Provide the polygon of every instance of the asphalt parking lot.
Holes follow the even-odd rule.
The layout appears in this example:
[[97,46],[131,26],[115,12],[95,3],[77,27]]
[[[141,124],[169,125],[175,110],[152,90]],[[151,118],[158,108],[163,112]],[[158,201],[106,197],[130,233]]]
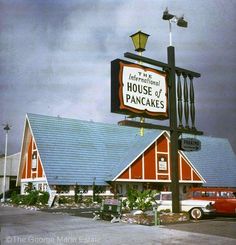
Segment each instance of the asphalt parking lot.
[[[198,233],[214,235],[218,235],[219,236],[232,238],[236,239],[236,217],[226,217],[220,216],[222,217],[213,217],[197,221],[198,222],[192,221],[191,221],[187,223],[171,224],[163,226],[169,229],[173,229],[178,230]],[[46,209],[44,210],[45,212],[56,213],[73,215],[81,217],[93,218],[93,212],[98,209],[93,208],[81,209],[68,209],[64,208],[66,209]]]
[[[168,225],[167,224],[166,228],[173,229],[190,232],[196,232],[194,233],[213,235],[232,238],[236,239],[236,218],[228,217],[215,217],[215,218],[199,220],[198,222],[192,221],[189,223],[184,223]],[[236,240],[235,242],[236,245]]]
[[[163,226],[148,226],[120,223],[112,224],[106,221],[94,221],[90,218],[79,217],[61,213],[56,214],[13,207],[6,207],[0,206],[1,243],[2,244],[87,244],[122,244],[127,245],[132,244],[143,244],[147,245],[166,244],[215,244],[236,244],[236,238],[232,235],[236,229],[236,224],[235,220],[205,220],[193,223]],[[199,230],[201,226],[209,227],[214,223],[219,230],[225,230],[225,235],[219,234],[203,233]]]

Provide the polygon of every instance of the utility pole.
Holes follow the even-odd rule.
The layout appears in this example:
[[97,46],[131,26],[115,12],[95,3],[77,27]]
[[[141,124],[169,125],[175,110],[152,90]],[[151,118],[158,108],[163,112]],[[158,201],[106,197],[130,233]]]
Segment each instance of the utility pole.
[[10,127],[7,123],[4,128],[4,129],[6,132],[5,147],[5,157],[4,166],[4,170],[3,185],[3,190],[2,188],[3,193],[3,197],[2,201],[5,202],[5,198],[6,184],[6,171],[7,157],[7,153],[8,137],[8,132],[10,129]]

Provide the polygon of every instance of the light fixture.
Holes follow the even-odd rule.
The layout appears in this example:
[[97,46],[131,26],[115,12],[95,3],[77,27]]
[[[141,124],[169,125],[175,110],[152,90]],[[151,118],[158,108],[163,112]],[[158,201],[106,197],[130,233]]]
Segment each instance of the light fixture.
[[130,36],[132,39],[135,49],[135,51],[140,52],[141,52],[145,51],[145,47],[147,42],[147,40],[149,36],[148,34],[141,32],[143,31],[138,31],[138,32]]
[[5,125],[4,129],[7,133],[10,129],[9,125],[7,123],[6,126]]
[[178,17],[175,15],[169,13],[168,8],[166,8],[166,9],[163,13],[162,19],[164,20],[168,20],[169,22],[169,42],[171,47],[172,45],[172,34],[171,29],[172,29],[171,25],[172,23],[176,23],[179,27],[187,28],[188,24],[188,23],[185,19],[184,21],[184,16]]
[[184,16],[183,16],[179,18],[178,17],[177,24],[178,26],[182,27],[187,28],[188,22],[184,20]]
[[163,18],[162,16],[163,20],[169,20],[173,18],[175,16],[173,15],[168,12],[168,8],[166,8],[166,9],[163,13]]

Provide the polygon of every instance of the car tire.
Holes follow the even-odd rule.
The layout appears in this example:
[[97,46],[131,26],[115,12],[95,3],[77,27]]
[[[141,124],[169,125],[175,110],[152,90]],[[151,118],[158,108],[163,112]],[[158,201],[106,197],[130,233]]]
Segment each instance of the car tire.
[[203,215],[203,212],[201,208],[192,208],[189,212],[191,220],[192,219],[193,219],[197,220],[202,219]]

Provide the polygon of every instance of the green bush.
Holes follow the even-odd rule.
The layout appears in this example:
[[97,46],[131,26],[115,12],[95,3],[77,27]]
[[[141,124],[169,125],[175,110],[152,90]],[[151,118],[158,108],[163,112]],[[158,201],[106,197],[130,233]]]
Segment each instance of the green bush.
[[25,196],[23,204],[30,205],[36,205],[38,199],[39,191],[30,191],[28,195]]
[[139,209],[143,211],[145,211],[151,208],[152,207],[152,203],[154,199],[154,194],[156,193],[155,191],[147,190],[141,191],[133,189],[129,189],[127,192],[127,199],[123,201],[124,208],[125,207],[129,207],[131,211],[132,210],[135,209]]
[[37,204],[41,204],[44,205],[48,203],[49,197],[49,193],[47,192],[41,192],[38,194],[37,203]]
[[18,195],[16,191],[14,191],[13,193],[12,191],[11,197],[11,201],[13,204],[17,204],[18,205],[20,203],[21,199],[19,193]]
[[137,190],[133,189],[128,189],[127,194],[127,201],[126,203],[128,207],[132,210],[133,210],[135,203],[135,202],[137,198]]
[[93,203],[93,199],[91,197],[87,197],[83,199],[83,203],[87,206],[89,206]]
[[71,204],[75,202],[73,201],[75,201],[73,196],[59,196],[59,198],[58,203],[61,204]]
[[47,192],[38,191],[34,190],[32,190],[26,195],[20,195],[15,192],[12,193],[11,198],[11,203],[19,205],[19,204],[26,205],[30,205],[28,206],[35,205],[43,205],[47,204],[49,197],[49,193]]
[[68,201],[66,197],[64,196],[60,196],[58,202],[60,204],[64,204],[68,203]]
[[160,213],[170,213],[172,211],[169,209],[164,209],[160,210]]
[[147,190],[143,191],[137,191],[137,196],[136,203],[135,203],[138,209],[142,210],[143,211],[150,209],[152,206],[152,198],[153,196],[151,191],[150,190]]

